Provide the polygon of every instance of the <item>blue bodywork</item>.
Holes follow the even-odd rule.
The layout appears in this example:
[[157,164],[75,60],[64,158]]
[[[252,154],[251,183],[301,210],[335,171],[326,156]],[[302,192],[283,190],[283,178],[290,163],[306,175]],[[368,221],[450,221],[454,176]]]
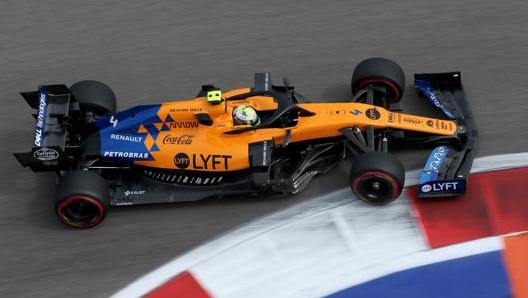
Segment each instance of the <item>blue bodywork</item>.
[[461,75],[459,71],[449,73],[423,74],[415,74],[415,86],[431,104],[440,109],[448,118],[457,122],[457,134],[454,139],[445,138],[445,145],[439,146],[433,149],[422,171],[418,193],[420,197],[451,196],[465,194],[468,182],[468,178],[475,153],[475,148],[477,132],[461,83]]
[[[144,105],[131,108],[117,113],[99,120],[95,123],[99,131],[100,137],[100,154],[103,159],[124,162],[138,160],[154,160],[150,152],[159,150],[155,144],[151,148],[147,148],[145,144],[145,138],[149,135],[155,139],[159,133],[158,128],[153,124],[164,122],[157,115],[160,105]],[[164,126],[160,130],[168,129],[168,127]]]
[[442,110],[445,115],[450,119],[455,119],[455,117],[449,110],[449,109],[441,98],[439,92],[435,91],[430,82],[426,80],[416,79],[415,82],[416,86],[425,96],[430,103]]

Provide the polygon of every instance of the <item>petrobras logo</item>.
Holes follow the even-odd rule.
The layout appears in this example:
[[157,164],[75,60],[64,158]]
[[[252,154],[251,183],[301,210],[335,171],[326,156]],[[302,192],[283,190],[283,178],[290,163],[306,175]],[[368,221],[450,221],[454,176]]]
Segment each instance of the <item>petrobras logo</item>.
[[133,152],[113,151],[104,151],[103,156],[103,157],[110,158],[120,158],[135,159],[146,160],[150,158],[149,153],[143,152]]
[[42,143],[44,134],[43,133],[45,126],[45,122],[47,102],[47,92],[43,89],[41,89],[40,92],[39,102],[38,106],[37,119],[35,130],[34,147],[42,147]]

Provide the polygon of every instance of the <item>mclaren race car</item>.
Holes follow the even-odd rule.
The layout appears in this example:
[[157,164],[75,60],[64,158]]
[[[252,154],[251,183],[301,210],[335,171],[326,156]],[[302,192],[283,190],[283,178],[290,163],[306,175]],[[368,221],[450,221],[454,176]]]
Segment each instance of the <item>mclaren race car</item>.
[[424,168],[419,187],[419,195],[424,197],[461,195],[465,192],[475,149],[477,131],[461,85],[460,72],[415,75],[415,85],[428,101],[445,114],[438,118],[407,114],[396,109],[404,91],[405,76],[399,64],[384,58],[371,58],[361,62],[353,72],[351,86],[354,99],[350,102],[322,103],[310,102],[298,92],[286,78],[282,84],[273,84],[269,73],[256,73],[253,87],[226,91],[211,85],[204,85],[194,99],[138,106],[117,112],[114,92],[106,85],[97,81],[80,81],[69,87],[62,85],[42,85],[35,91],[21,93],[29,105],[36,110],[33,145],[30,152],[14,154],[20,163],[36,172],[53,171],[58,175],[55,198],[55,212],[62,222],[75,228],[90,228],[100,223],[106,216],[109,206],[186,201],[235,195],[279,194],[294,194],[304,189],[313,177],[327,172],[347,156],[353,157],[350,179],[350,186],[354,195],[367,203],[386,204],[396,199],[402,191],[405,178],[404,165],[390,151],[391,146],[402,144],[419,144],[433,148]]

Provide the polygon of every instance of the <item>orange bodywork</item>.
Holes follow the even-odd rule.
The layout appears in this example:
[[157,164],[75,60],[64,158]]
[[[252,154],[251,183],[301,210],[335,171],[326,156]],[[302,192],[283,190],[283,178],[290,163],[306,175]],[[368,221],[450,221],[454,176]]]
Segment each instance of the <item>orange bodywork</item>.
[[[225,101],[216,105],[209,103],[204,96],[190,100],[171,102],[162,104],[158,112],[158,117],[166,120],[168,115],[173,121],[169,123],[155,123],[160,131],[155,140],[150,134],[145,138],[144,143],[147,148],[152,148],[154,143],[159,150],[149,152],[155,160],[147,161],[135,161],[134,164],[157,168],[220,172],[241,170],[249,168],[249,157],[248,144],[262,141],[273,140],[276,146],[283,143],[287,130],[291,131],[290,142],[296,142],[323,138],[341,136],[340,129],[357,126],[362,129],[368,126],[416,131],[439,135],[456,135],[457,125],[455,121],[424,117],[389,111],[380,107],[359,103],[298,103],[299,107],[316,114],[312,116],[299,116],[297,125],[286,128],[261,128],[235,134],[224,133],[243,126],[233,124],[232,110],[237,106],[243,104],[249,104],[260,113],[272,112],[277,109],[277,104],[271,96],[254,96],[243,99]],[[199,124],[196,114],[207,114],[213,121],[211,126]],[[249,87],[222,93],[224,98],[249,92]],[[138,132],[146,134],[147,130],[140,126]],[[164,124],[169,130],[160,130]]]

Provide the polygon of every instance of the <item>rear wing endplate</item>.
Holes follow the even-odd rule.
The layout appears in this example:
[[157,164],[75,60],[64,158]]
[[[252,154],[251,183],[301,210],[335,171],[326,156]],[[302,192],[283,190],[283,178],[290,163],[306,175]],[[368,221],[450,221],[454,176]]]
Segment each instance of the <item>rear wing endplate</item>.
[[36,110],[34,116],[36,120],[34,131],[34,137],[31,151],[27,152],[14,154],[17,159],[24,167],[28,166],[35,171],[42,171],[59,170],[70,165],[69,159],[64,155],[66,140],[66,129],[64,119],[69,116],[70,104],[74,101],[68,88],[64,85],[46,85],[39,87],[38,91],[21,92],[22,97],[25,99],[29,106]]

